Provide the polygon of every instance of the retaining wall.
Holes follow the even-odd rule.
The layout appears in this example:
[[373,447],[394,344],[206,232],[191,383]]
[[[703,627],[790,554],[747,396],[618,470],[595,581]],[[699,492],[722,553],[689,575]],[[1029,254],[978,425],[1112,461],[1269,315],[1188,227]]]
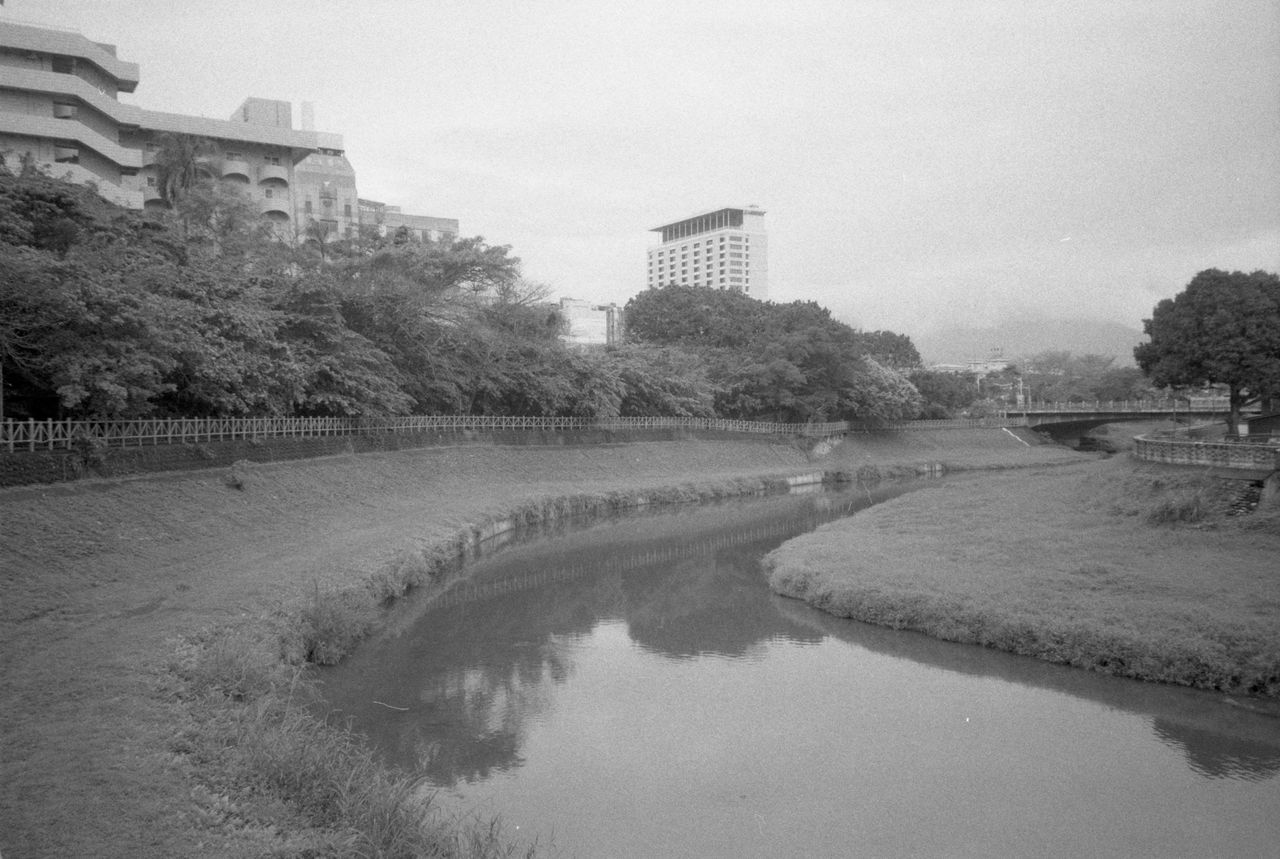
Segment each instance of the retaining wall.
[[288,437],[120,448],[96,448],[84,446],[75,450],[0,453],[0,487],[69,481],[95,477],[115,477],[167,471],[186,471],[230,466],[240,460],[265,463],[336,455],[410,449],[442,445],[473,444],[551,446],[659,441],[699,438],[777,443],[779,437],[717,431],[666,428],[621,430],[513,430],[401,433],[304,438]]

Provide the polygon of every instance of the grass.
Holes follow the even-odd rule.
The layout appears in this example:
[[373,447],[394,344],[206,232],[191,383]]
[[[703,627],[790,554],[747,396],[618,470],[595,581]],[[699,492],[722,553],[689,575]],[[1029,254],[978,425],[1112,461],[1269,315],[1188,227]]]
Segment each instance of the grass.
[[203,778],[199,797],[205,828],[246,826],[244,797],[275,797],[296,825],[281,828],[268,856],[385,858],[452,857],[471,859],[536,855],[536,845],[520,845],[507,838],[498,819],[452,820],[433,811],[430,792],[420,781],[386,770],[349,730],[319,720],[307,706],[318,693],[301,672],[272,657],[270,643],[222,631],[186,642],[171,667],[188,714],[173,750],[195,763]]
[[1280,506],[1275,503],[1235,520],[1225,515],[1236,485],[1207,477],[1202,471],[1147,465],[1119,457],[1110,460],[1019,474],[990,475],[911,493],[792,541],[767,558],[772,588],[838,615],[1123,676],[1270,698],[1280,697],[1280,577],[1273,572],[1280,551]]

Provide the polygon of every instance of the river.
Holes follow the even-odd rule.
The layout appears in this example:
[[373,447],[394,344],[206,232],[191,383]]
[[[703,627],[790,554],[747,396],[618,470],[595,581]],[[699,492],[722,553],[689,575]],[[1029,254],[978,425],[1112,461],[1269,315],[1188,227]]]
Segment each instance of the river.
[[387,763],[421,776],[445,810],[500,815],[507,833],[551,846],[550,855],[593,857],[1057,856],[1252,857],[1275,854],[1280,832],[1280,721],[1206,693],[1129,681],[835,618],[769,592],[758,559],[786,539],[878,498],[861,489],[841,494],[801,494],[659,510],[586,523],[567,523],[535,540],[506,547],[475,563],[469,582],[430,606],[404,602],[383,631],[343,665],[321,673],[328,705],[366,736]]

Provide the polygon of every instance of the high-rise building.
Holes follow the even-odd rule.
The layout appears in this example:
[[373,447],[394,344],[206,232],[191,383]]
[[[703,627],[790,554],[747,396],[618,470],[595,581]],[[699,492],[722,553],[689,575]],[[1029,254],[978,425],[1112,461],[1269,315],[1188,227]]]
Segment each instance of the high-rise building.
[[300,237],[312,223],[324,229],[325,237],[353,237],[359,227],[361,211],[354,171],[344,153],[342,135],[312,130],[310,105],[304,105],[302,129],[294,129],[291,102],[248,97],[227,121],[147,110],[118,101],[118,93],[133,93],[139,84],[139,65],[118,59],[114,45],[94,42],[74,31],[0,21],[0,156],[13,171],[26,159],[56,178],[93,184],[104,197],[126,207],[140,209],[166,206],[156,160],[169,134],[205,140],[212,148],[200,157],[206,169],[224,181],[238,186],[282,235]]
[[764,226],[764,211],[752,205],[744,208],[722,208],[656,227],[650,230],[661,234],[661,244],[648,250],[648,287],[660,287],[674,284],[736,290],[761,300],[768,298],[767,237]]

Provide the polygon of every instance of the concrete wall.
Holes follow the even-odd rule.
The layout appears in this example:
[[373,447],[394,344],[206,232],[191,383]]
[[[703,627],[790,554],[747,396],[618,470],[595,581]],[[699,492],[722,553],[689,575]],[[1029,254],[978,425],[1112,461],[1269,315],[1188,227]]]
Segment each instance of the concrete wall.
[[167,471],[184,471],[227,467],[240,460],[265,463],[334,455],[375,452],[459,444],[523,446],[553,446],[658,441],[693,438],[718,438],[777,443],[776,437],[767,435],[748,436],[738,433],[673,429],[617,431],[599,430],[562,431],[509,430],[480,433],[472,431],[376,434],[311,438],[280,438],[120,448],[87,448],[72,450],[0,453],[0,487],[71,481],[97,477],[115,477]]

